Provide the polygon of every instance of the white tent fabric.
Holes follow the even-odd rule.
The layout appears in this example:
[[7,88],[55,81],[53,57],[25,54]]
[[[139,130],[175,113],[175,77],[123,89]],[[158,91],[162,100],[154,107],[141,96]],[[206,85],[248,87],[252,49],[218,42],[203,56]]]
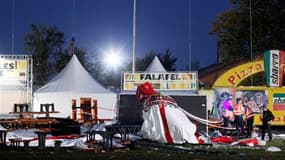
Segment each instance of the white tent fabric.
[[106,89],[95,80],[84,68],[79,61],[75,54],[72,59],[60,73],[49,82],[45,85],[37,90],[34,94],[33,107],[33,111],[40,111],[40,104],[50,103],[54,103],[55,107],[55,110],[61,113],[54,115],[50,116],[57,117],[66,117],[71,116],[72,110],[71,103],[72,105],[72,99],[77,99],[77,106],[81,105],[80,104],[80,98],[89,98],[96,99],[98,103],[98,119],[111,119],[115,118],[116,114],[116,104],[117,98],[116,94]]
[[4,128],[0,123],[0,131],[3,131],[4,129],[4,131],[8,129]]
[[2,80],[0,74],[0,113],[6,113],[13,112],[14,110],[14,104],[20,104],[29,103],[30,101],[30,96],[28,95],[31,95],[29,91],[24,84],[18,81],[8,80]]
[[145,71],[146,72],[167,72],[161,63],[157,56],[156,55]]
[[[165,112],[165,118],[166,116],[165,122],[168,124],[164,124],[162,116],[161,106],[159,105],[155,105],[147,107],[145,108],[148,108],[143,111],[143,119],[144,121],[140,131],[143,137],[149,139],[153,141],[157,141],[161,143],[168,143],[169,139],[167,139],[167,133],[174,144],[181,144],[186,142],[194,144],[197,144],[198,142],[197,138],[195,137],[196,127],[187,117],[186,115],[174,106],[170,104],[166,104],[164,108]],[[169,130],[169,133],[165,130],[166,125]]]

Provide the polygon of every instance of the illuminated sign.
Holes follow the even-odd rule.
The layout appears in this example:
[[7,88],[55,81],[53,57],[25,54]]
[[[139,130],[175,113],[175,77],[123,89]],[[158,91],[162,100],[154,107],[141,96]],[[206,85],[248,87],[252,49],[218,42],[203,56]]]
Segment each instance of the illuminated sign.
[[14,60],[0,59],[0,79],[7,80],[25,80],[26,78],[27,64],[26,60]]
[[160,90],[197,90],[198,88],[198,77],[197,72],[176,72],[156,73],[137,73],[125,72],[123,75],[123,90],[136,90],[138,85],[142,84],[145,82],[150,82],[155,89]]
[[22,55],[9,56],[7,55],[0,55],[0,75],[1,85],[3,85],[14,82],[15,81],[26,81],[28,76],[28,62],[30,57]]
[[275,50],[272,50],[264,52],[265,71],[266,75],[266,81],[268,86],[279,87],[277,86],[281,87],[282,86],[283,78],[283,72],[284,54],[285,54],[283,51]]
[[273,110],[276,111],[285,111],[285,94],[275,94],[277,93],[273,94]]
[[215,82],[213,86],[218,87],[234,87],[236,86],[242,81],[250,76],[260,72],[264,71],[264,64],[263,60],[260,61],[250,62],[233,68],[229,70],[219,77]]

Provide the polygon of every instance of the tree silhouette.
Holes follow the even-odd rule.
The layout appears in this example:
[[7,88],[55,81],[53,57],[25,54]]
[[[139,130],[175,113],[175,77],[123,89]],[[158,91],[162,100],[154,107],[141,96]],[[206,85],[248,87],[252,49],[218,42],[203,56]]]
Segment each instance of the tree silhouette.
[[64,43],[64,33],[58,31],[56,27],[54,26],[45,26],[33,24],[30,25],[31,32],[26,35],[24,44],[25,46],[25,51],[32,55],[33,57],[33,79],[34,85],[39,86],[40,86],[46,83],[50,75],[52,75],[55,71],[54,64],[56,60],[58,55],[62,52],[62,46]]
[[[240,60],[251,60],[250,45],[250,0],[230,0],[231,5],[230,9],[218,15],[213,23],[210,33],[218,36],[218,52],[219,62],[227,63],[231,63]],[[285,37],[284,39],[285,31],[285,2],[281,0],[264,1],[262,0],[252,0],[251,8],[252,14],[252,44],[253,57],[261,54],[267,50],[274,49],[285,50]]]

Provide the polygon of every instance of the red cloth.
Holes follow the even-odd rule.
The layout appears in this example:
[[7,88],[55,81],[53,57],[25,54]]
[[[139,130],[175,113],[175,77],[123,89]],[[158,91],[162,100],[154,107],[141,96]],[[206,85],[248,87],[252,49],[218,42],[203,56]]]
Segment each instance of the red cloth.
[[228,136],[219,136],[221,137],[211,138],[212,143],[213,142],[222,143],[231,143],[235,141],[230,137]]
[[195,136],[198,142],[198,144],[203,144],[204,142],[200,137],[199,132],[198,134],[196,131]]
[[239,144],[244,145],[249,145],[247,144],[251,143],[255,146],[258,145],[258,140],[254,138],[250,138],[248,139],[244,139],[239,141]]
[[137,87],[137,89],[136,96],[140,99],[138,100],[142,101],[144,100],[146,96],[157,94],[157,92],[153,89],[152,85],[148,82],[146,82],[142,84]]
[[161,104],[160,109],[160,113],[162,120],[165,134],[165,138],[166,138],[168,144],[173,144],[173,140],[170,134],[169,128],[168,125],[165,111],[165,107],[164,104]]

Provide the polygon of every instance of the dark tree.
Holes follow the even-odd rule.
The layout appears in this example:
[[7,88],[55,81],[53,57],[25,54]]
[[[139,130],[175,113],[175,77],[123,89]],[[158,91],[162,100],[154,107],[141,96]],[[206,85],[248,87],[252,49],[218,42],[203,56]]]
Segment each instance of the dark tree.
[[[57,56],[57,59],[55,63],[56,72],[59,73],[67,64],[69,62],[73,55],[73,54],[67,49],[62,52],[62,53]],[[87,52],[86,53],[85,49],[75,47],[74,49],[74,53],[77,57],[80,62],[84,67],[86,70],[90,72],[93,68],[92,69],[93,65],[92,63],[88,61]]]
[[39,86],[43,85],[44,84],[48,81],[49,76],[56,72],[55,71],[54,65],[58,57],[57,57],[62,51],[62,46],[64,43],[64,33],[58,31],[56,27],[54,26],[44,26],[32,24],[30,26],[31,31],[25,37],[25,51],[32,55],[33,57],[33,77],[34,85]]
[[91,58],[87,56],[86,49],[79,48],[75,46],[75,41],[76,40],[72,39],[70,45],[67,49],[63,49],[64,42],[65,38],[63,33],[57,30],[56,26],[46,26],[31,24],[30,27],[32,31],[25,36],[25,51],[33,55],[33,78],[34,84],[36,88],[44,85],[47,81],[58,73],[64,68],[71,58],[73,54],[76,54],[78,58],[81,63],[89,72],[93,70],[93,63],[87,60]]
[[[219,62],[230,63],[240,60],[251,60],[250,43],[250,0],[230,0],[231,5],[230,9],[218,15],[215,21],[212,26],[211,33],[217,35],[218,39],[218,47],[219,53],[218,52]],[[264,0],[251,0],[252,22],[252,55],[253,57],[264,52],[264,51],[272,49],[276,49],[285,50],[285,18],[285,2],[281,0],[272,0],[268,1]]]
[[162,64],[167,71],[175,71],[176,69],[176,64],[177,58],[173,56],[171,51],[169,50],[171,49],[167,49],[163,52],[161,54],[160,52],[158,56]]
[[164,68],[168,71],[175,71],[176,69],[176,64],[177,58],[173,56],[172,51],[171,53],[170,49],[167,49],[163,52],[157,52],[151,51],[148,53],[142,58],[137,58],[136,63],[136,70],[139,71],[144,71],[152,61],[153,60],[155,56],[159,56],[158,57]]
[[159,56],[157,55],[159,54],[153,51],[151,51],[144,56],[145,57],[140,58],[136,58],[136,71],[144,71],[152,61],[155,56]]

